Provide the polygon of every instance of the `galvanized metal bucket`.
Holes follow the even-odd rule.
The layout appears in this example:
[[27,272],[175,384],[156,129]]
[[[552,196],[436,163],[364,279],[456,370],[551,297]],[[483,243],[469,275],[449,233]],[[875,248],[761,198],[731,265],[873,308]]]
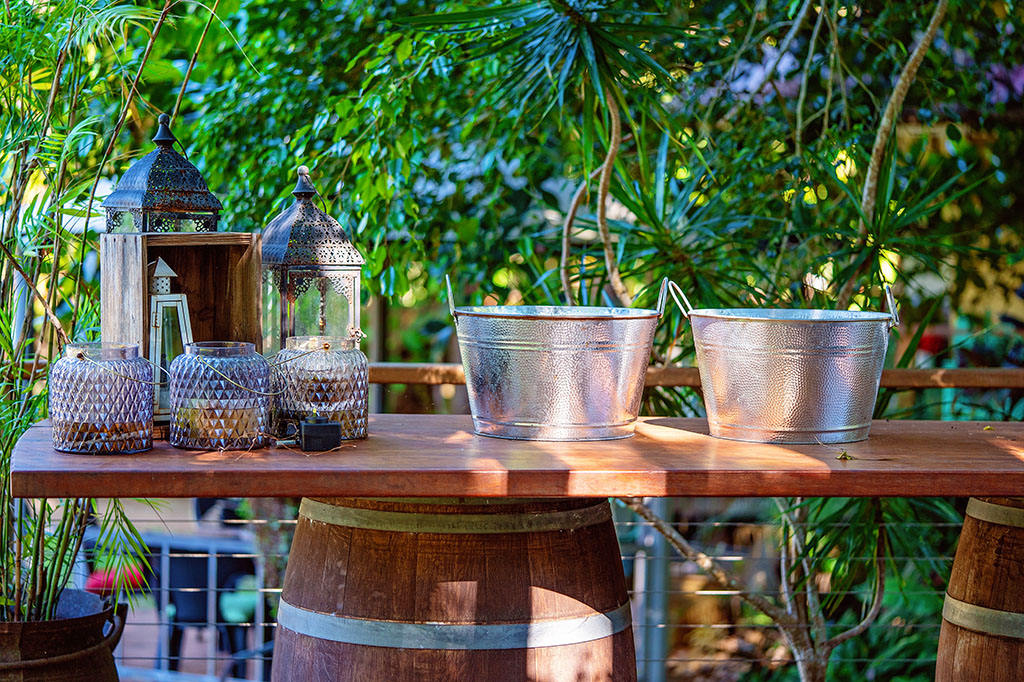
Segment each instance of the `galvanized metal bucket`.
[[667,282],[663,282],[657,309],[543,306],[497,306],[455,307],[448,283],[449,308],[455,320],[475,430],[480,435],[512,439],[557,441],[602,440],[632,437],[640,404],[656,326],[664,310]]
[[900,323],[890,289],[886,289],[889,313],[824,310],[748,309],[693,309],[677,286],[670,282],[670,292],[691,322],[710,433],[719,438],[756,442],[802,444],[851,442],[867,439],[891,329]]

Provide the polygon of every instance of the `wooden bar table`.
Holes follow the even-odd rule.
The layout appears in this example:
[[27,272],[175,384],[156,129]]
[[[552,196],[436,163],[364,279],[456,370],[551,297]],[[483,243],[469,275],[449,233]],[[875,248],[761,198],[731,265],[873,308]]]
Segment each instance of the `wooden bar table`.
[[86,456],[54,452],[47,423],[31,427],[14,447],[11,480],[16,497],[304,497],[282,596],[273,670],[275,680],[377,679],[386,670],[388,680],[607,680],[632,682],[636,674],[625,584],[606,497],[915,496],[1024,497],[1024,424],[999,422],[875,421],[868,441],[842,445],[767,445],[712,439],[703,420],[641,417],[633,439],[567,443],[512,441],[476,436],[469,416],[384,414],[371,416],[370,438],[327,453],[300,453],[284,449],[214,452],[183,451],[159,441],[151,452],[134,455]]

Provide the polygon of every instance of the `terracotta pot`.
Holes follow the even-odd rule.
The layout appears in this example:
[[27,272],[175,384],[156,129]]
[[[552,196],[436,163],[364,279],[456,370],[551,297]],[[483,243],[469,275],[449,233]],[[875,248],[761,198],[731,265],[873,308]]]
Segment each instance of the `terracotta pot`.
[[78,590],[64,590],[58,608],[58,619],[34,622],[0,622],[0,682],[117,682],[118,676],[112,653],[122,634],[127,606],[122,603],[116,611],[110,606],[106,606],[98,596]]

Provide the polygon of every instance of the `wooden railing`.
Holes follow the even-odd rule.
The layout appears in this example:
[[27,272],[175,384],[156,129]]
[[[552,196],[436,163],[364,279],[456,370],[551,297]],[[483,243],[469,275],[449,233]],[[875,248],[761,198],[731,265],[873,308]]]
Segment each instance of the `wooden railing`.
[[[1003,388],[1024,389],[1024,369],[1002,368],[967,368],[963,369],[888,369],[883,371],[880,387],[898,389],[953,388],[971,388],[986,389]],[[424,385],[465,384],[465,378],[462,365],[453,363],[400,363],[380,362],[370,364],[370,382],[378,384],[420,384]],[[700,378],[697,368],[691,367],[670,368],[650,367],[647,372],[646,386],[700,387]]]
[[[881,388],[902,389],[952,388],[971,389],[1024,389],[1024,369],[1006,368],[961,368],[957,369],[884,369],[881,379]],[[419,385],[466,384],[462,365],[455,363],[429,363],[373,362],[370,366],[370,384],[415,384]],[[682,387],[699,388],[701,384],[698,369],[694,367],[648,367],[645,384],[649,386]],[[23,372],[26,379],[34,379],[46,374],[47,368],[45,361],[25,363]]]

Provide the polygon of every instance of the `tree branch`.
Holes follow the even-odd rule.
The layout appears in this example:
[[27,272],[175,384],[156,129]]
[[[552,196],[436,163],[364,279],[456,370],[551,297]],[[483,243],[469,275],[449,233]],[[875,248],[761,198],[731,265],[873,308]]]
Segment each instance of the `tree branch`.
[[[793,22],[787,34],[779,45],[779,49],[776,57],[766,71],[763,79],[757,88],[746,101],[751,103],[755,96],[759,94],[769,82],[773,79],[776,69],[787,52],[802,24],[812,4],[812,0],[805,0]],[[729,121],[740,109],[742,104],[738,103],[722,117],[722,121]]]
[[794,133],[795,155],[800,158],[802,150],[802,136],[805,123],[803,116],[803,110],[806,98],[808,82],[808,75],[814,54],[814,50],[824,16],[826,12],[825,7],[821,6],[818,11],[818,16],[813,28],[804,64],[796,112],[796,124]]
[[[862,212],[869,222],[874,222],[878,180],[882,159],[894,128],[896,118],[902,109],[905,98],[921,64],[936,35],[948,5],[948,0],[939,0],[934,10],[926,30],[904,66],[890,96],[882,116],[872,149],[863,187],[861,201]],[[856,282],[863,268],[861,268],[844,283],[838,298],[838,307],[844,309],[848,306]],[[859,240],[862,245],[866,243],[870,226],[861,218],[859,222]]]
[[878,529],[878,535],[876,543],[875,560],[876,577],[873,600],[868,612],[858,624],[828,640],[822,647],[822,651],[827,654],[840,644],[863,633],[877,618],[880,612],[885,592],[886,577],[885,556],[886,543],[885,528],[881,522],[880,513],[880,508],[876,505],[876,522]]
[[37,289],[34,282],[28,275],[17,261],[14,256],[0,240],[0,251],[22,279],[25,285],[42,306],[45,313],[50,320],[62,342],[62,347],[70,342],[70,338],[61,325],[56,315],[46,299]]
[[570,237],[573,224],[590,182],[603,171],[604,163],[593,170],[590,176],[582,181],[574,194],[562,226],[562,247],[560,261],[560,275],[567,306],[575,305],[568,267],[568,261],[571,254]]
[[716,562],[712,558],[696,549],[667,522],[656,514],[642,502],[641,498],[619,498],[621,502],[650,523],[685,557],[695,563],[708,575],[724,588],[736,591],[741,598],[771,618],[781,627],[790,627],[797,624],[794,618],[784,610],[761,596],[747,591]]
[[618,107],[612,87],[609,85],[606,89],[606,105],[609,117],[609,146],[607,156],[602,164],[597,197],[597,225],[603,246],[606,269],[610,285],[620,305],[627,307],[632,307],[632,300],[620,276],[615,252],[611,242],[611,237],[607,219],[607,200],[609,192],[611,176],[614,171],[614,163],[621,141],[621,121]]

